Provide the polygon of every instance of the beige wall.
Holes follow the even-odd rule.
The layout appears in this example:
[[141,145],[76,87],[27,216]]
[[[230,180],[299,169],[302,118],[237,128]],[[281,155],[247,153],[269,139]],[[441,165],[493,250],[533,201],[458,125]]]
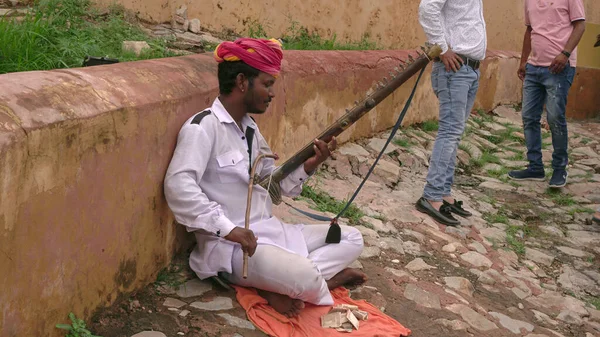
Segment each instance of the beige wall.
[[[121,294],[133,291],[154,280],[158,271],[168,264],[174,251],[186,245],[183,227],[176,225],[164,199],[162,181],[182,123],[191,115],[209,105],[217,94],[216,64],[209,54],[126,63],[78,69],[16,73],[0,75],[0,271],[0,337],[40,336],[65,336],[53,325],[66,321],[70,311],[86,319],[99,307],[111,304]],[[372,86],[409,54],[403,51],[331,52],[290,51],[285,53],[284,71],[276,85],[277,96],[269,111],[256,120],[275,151],[286,159],[339,117],[355,100],[363,98]],[[495,55],[486,61],[481,76],[487,79],[475,106],[490,109],[498,104],[520,101],[520,85],[513,74],[518,61],[510,55]],[[341,136],[340,141],[371,135],[392,126],[414,82],[414,77]],[[407,124],[437,118],[437,103],[429,82],[429,68],[420,85],[406,119]]]
[[[274,37],[280,37],[293,21],[312,30],[316,30],[323,36],[330,36],[335,32],[339,38],[357,40],[361,38],[364,33],[368,33],[385,48],[400,49],[411,49],[422,44],[425,37],[418,22],[417,13],[419,0],[307,0],[301,1],[291,0],[118,0],[116,1],[139,13],[140,17],[153,22],[169,22],[176,8],[183,4],[188,5],[188,18],[199,18],[203,28],[216,31],[231,29],[239,33],[246,32],[249,25],[254,22],[258,22]],[[524,32],[523,13],[523,0],[484,0],[484,11],[488,29],[489,49],[520,51]],[[600,24],[600,0],[584,0],[588,22]],[[116,0],[95,0],[101,4],[111,3]]]

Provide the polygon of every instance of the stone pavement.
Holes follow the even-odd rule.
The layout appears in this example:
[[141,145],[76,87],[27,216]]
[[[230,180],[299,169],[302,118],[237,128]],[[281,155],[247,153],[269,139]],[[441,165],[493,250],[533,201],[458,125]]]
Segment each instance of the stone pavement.
[[[365,250],[354,266],[363,269],[369,277],[367,284],[351,291],[353,298],[366,299],[412,330],[414,336],[522,336],[537,337],[572,336],[583,337],[600,336],[600,226],[590,223],[591,213],[600,203],[600,123],[569,123],[571,135],[569,185],[558,191],[548,189],[547,181],[518,183],[507,180],[506,171],[525,165],[523,138],[519,114],[510,107],[496,108],[494,117],[486,115],[472,117],[459,151],[459,168],[455,183],[455,195],[475,214],[457,227],[446,227],[414,209],[414,203],[421,196],[435,132],[416,128],[402,129],[355,202],[360,211],[345,221],[360,229],[365,239]],[[162,332],[144,333],[134,336],[263,336],[247,319],[231,293],[195,279],[189,270],[178,273],[189,280],[179,290],[163,281],[149,286],[156,294],[153,303],[146,304],[130,299],[120,318],[138,330],[119,335],[130,336],[143,330],[157,330]],[[337,200],[348,199],[383,145],[386,134],[343,145],[309,183],[313,191],[324,191]],[[312,223],[306,218],[282,204],[275,209],[276,215],[288,222]],[[96,316],[92,325],[96,333],[111,336],[111,315],[102,313]],[[323,203],[301,197],[289,202],[302,209],[327,208]],[[176,324],[159,324],[160,319],[136,316],[135,312],[146,312],[153,304],[156,315],[168,315]],[[550,168],[551,149],[549,133],[544,131],[544,159]]]

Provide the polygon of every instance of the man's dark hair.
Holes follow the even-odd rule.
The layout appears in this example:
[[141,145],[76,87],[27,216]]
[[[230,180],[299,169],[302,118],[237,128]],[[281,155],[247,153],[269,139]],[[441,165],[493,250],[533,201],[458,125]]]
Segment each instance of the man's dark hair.
[[249,85],[252,86],[254,78],[259,75],[260,71],[252,67],[241,61],[227,62],[228,61],[219,63],[218,68],[218,77],[220,94],[226,95],[231,93],[235,84],[236,79],[237,75],[241,73],[244,74],[249,81]]

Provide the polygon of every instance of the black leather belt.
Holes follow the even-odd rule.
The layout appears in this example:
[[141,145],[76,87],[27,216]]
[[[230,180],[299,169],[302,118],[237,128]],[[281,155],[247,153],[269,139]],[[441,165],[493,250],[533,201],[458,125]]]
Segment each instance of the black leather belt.
[[[481,61],[468,58],[468,57],[458,54],[457,55],[463,60],[463,64],[464,64],[470,67],[475,70],[479,69],[481,62]],[[441,60],[438,56],[438,58],[434,58],[433,62],[434,61],[437,62],[441,62]]]

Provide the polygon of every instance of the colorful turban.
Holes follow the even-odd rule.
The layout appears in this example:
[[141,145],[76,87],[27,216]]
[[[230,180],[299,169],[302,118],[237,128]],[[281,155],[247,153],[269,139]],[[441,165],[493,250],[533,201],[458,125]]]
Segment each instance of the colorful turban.
[[250,66],[273,76],[277,77],[281,69],[281,63],[283,55],[281,44],[278,40],[274,39],[267,40],[263,39],[240,38],[233,42],[225,41],[218,45],[214,52],[215,59],[219,63],[226,61],[230,62],[237,61],[242,61]]

